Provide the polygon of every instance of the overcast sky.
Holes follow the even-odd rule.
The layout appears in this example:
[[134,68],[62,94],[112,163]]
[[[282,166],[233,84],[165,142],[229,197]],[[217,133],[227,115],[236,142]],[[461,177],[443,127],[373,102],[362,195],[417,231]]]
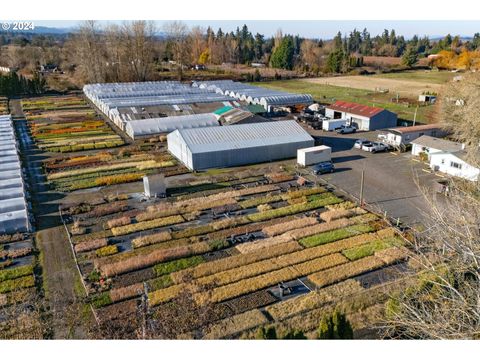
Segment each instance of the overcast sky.
[[[233,31],[238,26],[242,26],[245,22],[253,33],[259,32],[268,36],[273,35],[280,27],[284,33],[297,34],[304,37],[327,38],[332,38],[339,30],[343,32],[348,32],[356,28],[360,30],[366,27],[373,36],[379,34],[385,29],[395,29],[398,35],[403,35],[408,38],[414,35],[427,35],[432,37],[443,36],[449,33],[453,35],[471,36],[476,32],[480,32],[480,21],[370,21],[361,21],[357,20],[351,21],[336,20],[328,21],[324,20],[312,21],[284,21],[280,20],[276,21],[271,20],[261,21],[248,20],[244,21],[234,21],[204,20],[200,21],[183,21],[191,26],[199,25],[205,27],[209,25],[216,29],[220,27],[225,31]],[[77,25],[79,21],[35,21],[35,26],[64,27],[73,27]],[[156,21],[160,29],[166,21]],[[121,21],[114,21],[120,24]]]

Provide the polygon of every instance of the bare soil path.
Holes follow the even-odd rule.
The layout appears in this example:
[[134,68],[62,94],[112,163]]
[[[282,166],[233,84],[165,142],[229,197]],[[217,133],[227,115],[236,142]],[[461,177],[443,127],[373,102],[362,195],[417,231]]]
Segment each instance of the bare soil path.
[[20,100],[14,99],[9,102],[17,133],[23,138],[21,151],[26,163],[32,197],[32,204],[35,220],[36,242],[41,254],[41,262],[45,294],[50,303],[52,314],[53,337],[57,339],[76,338],[84,338],[84,331],[78,323],[81,319],[72,319],[72,304],[78,304],[79,298],[83,296],[80,278],[75,266],[74,258],[71,250],[66,232],[59,215],[59,204],[64,195],[49,190],[41,165],[41,161],[44,157],[34,144],[28,133],[27,121],[23,113]]

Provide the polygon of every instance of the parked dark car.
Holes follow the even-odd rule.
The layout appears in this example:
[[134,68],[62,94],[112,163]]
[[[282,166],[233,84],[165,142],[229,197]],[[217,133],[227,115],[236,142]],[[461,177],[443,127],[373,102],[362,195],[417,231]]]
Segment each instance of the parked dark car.
[[335,168],[332,162],[323,162],[312,166],[312,174],[317,175],[327,173],[333,173],[335,170]]

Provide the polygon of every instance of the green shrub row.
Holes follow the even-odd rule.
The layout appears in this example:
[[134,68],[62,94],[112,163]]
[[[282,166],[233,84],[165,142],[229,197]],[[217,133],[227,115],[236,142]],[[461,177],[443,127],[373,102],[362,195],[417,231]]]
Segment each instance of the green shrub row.
[[192,256],[194,257],[184,258],[163,263],[158,264],[153,267],[154,273],[158,276],[169,274],[173,272],[185,269],[189,267],[193,267],[205,261],[202,256]]
[[291,199],[318,194],[326,193],[325,189],[321,187],[313,187],[315,188],[310,188],[298,190],[290,191],[285,194],[282,194],[282,198],[285,200]]
[[90,302],[95,308],[99,308],[112,304],[113,302],[110,297],[110,296],[109,292],[106,292],[102,293],[93,295]]
[[123,141],[119,140],[115,141],[111,141],[94,143],[79,144],[67,146],[53,147],[49,148],[48,151],[53,152],[59,152],[63,153],[72,152],[85,151],[89,150],[98,149],[111,148],[123,145]]
[[247,216],[250,221],[255,222],[263,221],[268,220],[275,218],[280,217],[291,215],[298,213],[316,209],[328,205],[342,202],[343,200],[329,193],[328,195],[316,200],[306,203],[296,204],[287,206],[258,213],[251,214]]
[[187,228],[182,230],[176,231],[172,233],[172,238],[175,239],[187,238],[189,237],[202,235],[207,234],[214,231],[214,229],[212,225],[208,224],[207,225],[203,225],[195,227]]
[[33,275],[29,275],[27,276],[11,279],[12,280],[7,280],[0,282],[0,294],[6,293],[25,288],[33,287],[35,283],[35,280]]
[[26,266],[22,266],[10,269],[1,270],[0,273],[0,282],[7,280],[9,280],[22,277],[24,276],[33,274],[33,265],[24,265]]
[[262,204],[266,204],[274,202],[277,202],[282,200],[282,196],[280,195],[266,195],[268,196],[264,196],[250,199],[239,202],[239,205],[244,209],[255,207]]
[[350,260],[352,261],[360,259],[364,257],[373,255],[375,252],[383,250],[394,246],[398,247],[403,245],[403,242],[401,238],[395,236],[385,239],[379,239],[361,246],[349,249],[343,250],[342,254]]
[[147,283],[149,290],[150,291],[154,291],[168,287],[174,284],[172,279],[171,279],[170,275],[164,275],[162,276],[148,280]]
[[115,245],[108,245],[96,250],[95,253],[97,257],[102,257],[112,255],[118,253],[118,247]]
[[299,240],[299,243],[305,247],[312,247],[328,243],[346,238],[364,233],[370,232],[375,230],[373,227],[367,224],[359,224],[343,228],[321,233],[316,235],[306,237]]

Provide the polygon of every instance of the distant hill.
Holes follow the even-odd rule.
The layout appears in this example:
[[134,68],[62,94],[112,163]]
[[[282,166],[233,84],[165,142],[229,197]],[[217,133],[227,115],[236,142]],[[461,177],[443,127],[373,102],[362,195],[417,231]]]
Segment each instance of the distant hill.
[[53,27],[37,26],[32,30],[16,30],[14,31],[10,29],[10,30],[5,31],[0,28],[0,34],[7,34],[11,35],[20,34],[24,34],[35,35],[33,34],[42,35],[59,35],[68,34],[74,31],[74,29],[72,28],[59,28]]

